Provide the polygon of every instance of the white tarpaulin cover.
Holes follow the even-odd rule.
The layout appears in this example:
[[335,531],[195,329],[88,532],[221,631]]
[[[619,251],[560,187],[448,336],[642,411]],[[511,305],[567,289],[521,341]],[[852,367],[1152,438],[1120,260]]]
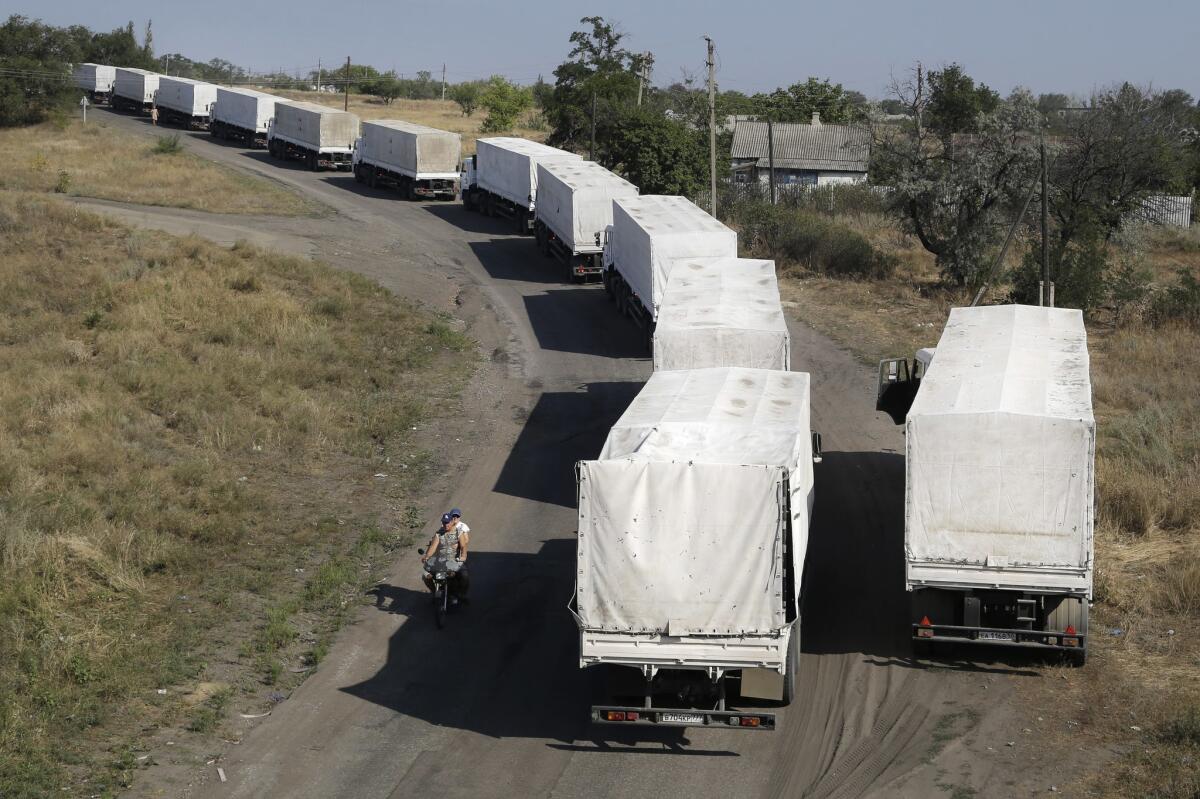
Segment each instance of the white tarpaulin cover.
[[359,157],[417,179],[438,178],[449,179],[458,178],[461,158],[461,138],[460,134],[400,120],[372,120],[363,122]]
[[1004,572],[1048,570],[1068,574],[1078,587],[1089,587],[1092,552],[1095,432],[1085,331],[1081,311],[1024,306],[954,308],[907,417],[906,545],[910,583],[919,565],[955,567],[953,581],[972,580],[962,574],[981,573],[980,582],[1004,585]]
[[476,140],[477,153],[475,161],[477,183],[479,187],[521,206],[532,210],[536,201],[538,185],[537,163],[567,160],[580,161],[581,157],[573,153],[529,140],[515,137],[494,137]]
[[788,624],[784,599],[784,544],[790,520],[792,573],[797,594],[807,545],[813,481],[809,419],[809,376],[803,373],[731,368],[655,373],[610,433],[599,460],[579,463],[579,520],[577,608],[584,629],[623,632],[655,632],[672,635],[750,635],[777,632]]
[[251,89],[236,87],[217,87],[217,99],[212,111],[212,119],[247,130],[258,132],[266,132],[268,123],[274,116],[276,102],[289,102],[273,95]]
[[637,197],[638,187],[590,160],[559,160],[538,164],[537,216],[573,253],[600,252],[605,229],[612,224],[613,199]]
[[74,85],[89,91],[105,93],[112,90],[115,79],[115,67],[90,63],[84,63],[76,66],[73,75]]
[[684,197],[660,195],[644,195],[639,197],[614,201],[613,224],[609,242],[611,260],[619,272],[654,318],[658,315],[670,272],[679,258],[737,257],[737,234]]
[[786,370],[790,369],[790,339],[780,300],[774,261],[720,257],[716,259],[682,259],[677,262],[669,277],[653,338],[653,365],[655,370],[693,369],[726,366]]
[[159,86],[155,101],[158,106],[192,116],[207,116],[217,97],[217,85],[184,77],[164,76],[159,77]]
[[119,68],[115,68],[114,94],[138,103],[150,103],[154,101],[159,84],[159,74],[136,68]]
[[279,135],[298,144],[320,151],[352,151],[359,134],[360,121],[357,115],[322,105],[307,102],[279,100],[275,108],[273,135]]

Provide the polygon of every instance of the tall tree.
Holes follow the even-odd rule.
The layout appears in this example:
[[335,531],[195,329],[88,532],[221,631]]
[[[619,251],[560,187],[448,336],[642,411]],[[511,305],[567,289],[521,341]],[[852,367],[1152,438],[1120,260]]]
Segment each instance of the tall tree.
[[78,94],[67,80],[70,64],[78,60],[81,54],[76,39],[65,29],[57,28],[14,14],[0,28],[0,127],[35,123],[44,119],[51,110],[77,98]]
[[978,86],[959,64],[950,64],[941,70],[929,72],[929,102],[925,112],[925,120],[929,127],[943,137],[948,139],[957,133],[974,133],[978,128],[981,117],[994,111],[1000,104],[999,95],[981,82]]
[[858,97],[853,97],[844,90],[841,84],[834,84],[830,80],[811,77],[804,82],[795,83],[785,89],[779,88],[768,94],[755,95],[756,112],[777,122],[808,123],[814,113],[819,113],[823,123],[846,124],[865,119],[865,108],[855,104],[858,99],[866,100],[861,94],[852,93]]
[[481,132],[504,132],[512,129],[520,113],[532,106],[532,94],[528,88],[518,86],[497,75],[491,77],[483,88],[479,97],[479,103],[488,113],[481,126]]
[[589,140],[594,108],[601,108],[604,113],[611,116],[619,106],[633,104],[636,100],[638,76],[643,56],[633,54],[621,45],[625,35],[598,15],[581,18],[581,24],[591,27],[571,33],[569,40],[573,46],[567,58],[554,72],[556,83],[545,115],[553,128],[550,140],[555,146],[584,148]]

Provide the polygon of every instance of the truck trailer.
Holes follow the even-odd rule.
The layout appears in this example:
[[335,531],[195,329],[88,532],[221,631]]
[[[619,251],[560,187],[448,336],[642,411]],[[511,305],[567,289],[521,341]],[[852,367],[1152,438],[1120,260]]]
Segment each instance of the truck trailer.
[[399,120],[374,120],[362,122],[362,135],[355,147],[353,166],[356,181],[370,185],[393,185],[406,199],[414,200],[418,197],[453,200],[457,197],[461,158],[461,134]]
[[682,196],[643,195],[639,197],[613,200],[613,224],[608,233],[603,253],[604,267],[602,278],[606,289],[622,313],[632,318],[645,331],[647,344],[652,344],[652,337],[669,276],[675,264],[683,258],[737,258],[737,234]]
[[256,90],[245,88],[217,87],[216,101],[212,109],[209,130],[213,137],[224,140],[239,141],[251,148],[265,148],[267,144],[267,134],[270,123],[274,116],[276,103],[285,103],[289,101]]
[[114,109],[148,114],[154,106],[160,78],[159,74],[136,68],[125,68],[117,67],[115,71],[114,83],[110,103]]
[[462,178],[462,194],[464,206],[470,209],[479,210],[489,216],[502,216],[513,220],[517,233],[526,234],[531,232],[535,214],[538,183],[537,164],[564,160],[581,161],[581,156],[522,138],[506,137],[478,139],[476,155],[465,160]]
[[169,76],[164,75],[159,78],[156,101],[162,121],[198,129],[207,129],[210,122],[212,108],[217,99],[217,85],[188,78]]
[[809,376],[804,373],[735,368],[655,372],[610,432],[598,459],[577,463],[578,530],[576,591],[570,608],[580,631],[580,667],[604,670],[612,686],[604,704],[591,707],[592,721],[603,723],[769,730],[775,727],[775,713],[727,708],[727,680],[736,680],[739,695],[788,703],[794,698],[799,648],[799,616],[813,492],[813,462],[819,458],[819,437],[810,433]]
[[351,113],[308,102],[277,101],[273,118],[268,126],[267,145],[270,156],[283,160],[294,159],[302,162],[314,171],[324,167],[342,170],[351,169],[354,146],[359,136],[359,118]]
[[880,407],[887,403],[889,388],[923,371],[906,419],[905,575],[911,598],[911,634],[919,649],[945,641],[1063,651],[1078,665],[1086,659],[1089,602],[1092,596],[1096,428],[1093,415],[1086,331],[1079,310],[1010,305],[953,309],[936,348],[909,368],[895,359],[881,363]]
[[593,276],[599,277],[602,271],[603,236],[612,222],[612,200],[638,197],[638,187],[592,161],[565,159],[538,163],[538,197],[535,211],[534,236],[544,254],[564,264],[568,281],[583,281]]
[[73,79],[74,85],[84,90],[91,104],[104,104],[110,102],[116,75],[116,67],[96,64],[90,62],[77,65],[73,72]]
[[653,335],[652,358],[654,371],[732,366],[787,371],[790,367],[790,338],[780,299],[774,261],[768,260],[730,258],[680,259],[671,271]]

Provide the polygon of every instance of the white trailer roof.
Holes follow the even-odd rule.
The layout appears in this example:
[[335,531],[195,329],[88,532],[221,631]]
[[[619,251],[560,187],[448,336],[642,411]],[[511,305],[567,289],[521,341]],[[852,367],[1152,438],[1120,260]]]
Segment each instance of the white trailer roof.
[[599,460],[580,462],[577,608],[584,629],[673,636],[770,635],[786,633],[785,572],[791,568],[797,593],[807,547],[813,481],[809,424],[809,379],[808,374],[736,368],[656,372],[610,433]]
[[589,250],[598,252],[606,229],[613,222],[613,199],[637,197],[638,191],[636,186],[595,162],[570,159],[556,159],[537,164],[538,178],[537,216],[574,252]]
[[1092,410],[1086,333],[1079,310],[1018,306],[954,308],[907,417],[906,545],[909,583],[946,583],[1090,590],[1093,524],[1095,425]]
[[692,369],[727,366],[785,370],[790,369],[790,339],[780,299],[774,261],[734,258],[696,258],[679,260],[670,274],[654,334],[653,359],[655,369]]

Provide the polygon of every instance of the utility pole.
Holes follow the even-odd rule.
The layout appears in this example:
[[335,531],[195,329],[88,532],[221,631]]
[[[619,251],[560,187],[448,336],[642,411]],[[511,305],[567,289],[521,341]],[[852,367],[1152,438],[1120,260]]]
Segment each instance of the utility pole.
[[234,87],[234,68],[232,64],[229,69],[229,83],[230,87]]
[[447,87],[446,82],[446,65],[444,62],[442,70],[442,85],[441,98],[444,102],[446,98],[446,91]]
[[592,98],[591,129],[591,133],[589,155],[589,159],[594,161],[595,157],[596,137],[597,94],[593,91]]
[[652,56],[650,52],[643,53],[641,67],[639,70],[639,80],[637,100],[637,104],[639,108],[642,103],[643,92],[643,88],[647,80]]
[[170,56],[169,54],[164,56],[165,62],[164,74],[169,76]]
[[914,104],[914,113],[916,124],[916,131],[917,141],[920,142],[922,135],[923,84],[923,67],[921,63],[917,61],[917,86]]
[[777,200],[776,195],[776,180],[773,137],[773,121],[768,118],[768,148],[769,170],[770,192],[770,199],[772,206],[776,205]]
[[1041,299],[1046,300],[1042,304],[1053,307],[1053,293],[1050,278],[1048,240],[1048,174],[1044,132],[1040,137],[1039,145],[1041,168],[1041,247],[1043,295]]
[[351,60],[349,55],[346,60],[346,68],[345,66],[346,75],[344,102],[344,111],[348,111],[348,103],[350,83],[350,76]]
[[316,88],[319,93],[322,87],[323,79],[323,72],[322,63],[321,59],[318,59],[318,75]]
[[711,194],[710,211],[713,217],[717,218],[717,194],[715,116],[715,76],[714,43],[710,37],[704,36],[707,43],[708,90],[709,102],[710,176],[710,190]]

